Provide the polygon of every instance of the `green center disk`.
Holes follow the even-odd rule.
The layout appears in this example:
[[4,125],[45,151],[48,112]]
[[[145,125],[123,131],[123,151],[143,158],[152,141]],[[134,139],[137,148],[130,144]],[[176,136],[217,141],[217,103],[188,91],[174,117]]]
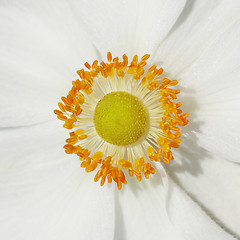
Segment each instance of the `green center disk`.
[[94,118],[93,118],[96,131],[101,138],[107,142],[116,145],[127,145],[132,144],[136,142],[145,134],[148,129],[149,123],[149,116],[147,111],[145,107],[139,99],[135,96],[127,92],[118,91],[116,92],[112,92],[104,96],[97,104],[94,113]]

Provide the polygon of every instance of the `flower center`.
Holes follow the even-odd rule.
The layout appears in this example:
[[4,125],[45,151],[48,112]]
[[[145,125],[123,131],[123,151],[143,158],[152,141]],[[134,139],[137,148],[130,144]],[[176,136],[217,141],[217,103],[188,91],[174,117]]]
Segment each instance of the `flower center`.
[[99,63],[96,59],[91,65],[86,62],[85,66],[88,70],[81,69],[77,71],[80,78],[72,82],[73,86],[66,97],[61,97],[62,102],[58,102],[59,110],[53,110],[58,119],[64,122],[63,127],[70,130],[69,137],[63,147],[67,154],[76,154],[81,162],[81,166],[87,172],[91,172],[97,170],[94,180],[96,182],[100,180],[100,185],[103,186],[106,180],[110,183],[115,181],[119,190],[127,183],[125,176],[127,170],[130,177],[134,176],[141,182],[143,174],[148,179],[150,175],[155,173],[155,169],[150,162],[162,162],[169,164],[174,158],[172,152],[172,148],[178,148],[181,142],[180,137],[181,136],[180,127],[187,125],[189,113],[184,113],[180,108],[182,103],[176,101],[178,95],[181,91],[175,87],[179,82],[176,80],[171,80],[162,76],[163,69],[153,65],[147,69],[147,60],[151,55],[146,54],[140,58],[135,54],[130,62],[125,53],[120,61],[119,57],[112,58],[112,54],[108,51],[107,56],[108,62],[103,62]]
[[94,113],[94,122],[95,128],[100,137],[107,142],[116,145],[127,145],[132,144],[136,142],[147,132],[149,123],[149,118],[148,113],[145,107],[139,99],[135,96],[127,92],[121,91],[115,91],[117,92],[112,92],[106,95],[100,100],[96,106]]

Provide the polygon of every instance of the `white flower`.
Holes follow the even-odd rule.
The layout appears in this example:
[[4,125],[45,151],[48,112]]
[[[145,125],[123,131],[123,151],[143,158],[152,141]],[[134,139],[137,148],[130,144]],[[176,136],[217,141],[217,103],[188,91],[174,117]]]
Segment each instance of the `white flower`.
[[[235,239],[234,236],[240,237],[240,213],[239,202],[240,198],[239,137],[238,119],[239,121],[240,35],[240,1],[211,1],[203,0],[186,2],[183,0],[159,1],[60,1],[17,1],[0,3],[1,53],[0,57],[1,71],[1,104],[0,108],[1,140],[0,185],[0,239],[22,240],[49,239],[77,239],[178,239],[196,240],[215,239]],[[164,175],[164,169],[156,165],[157,171],[151,179],[139,183],[134,179],[128,179],[128,184],[120,191],[116,190],[115,186],[106,184],[102,187],[92,181],[94,174],[86,174],[80,166],[78,158],[63,152],[62,145],[67,136],[66,132],[52,113],[60,96],[65,95],[71,87],[71,82],[76,79],[75,71],[83,66],[84,62],[104,58],[109,50],[115,57],[127,53],[130,58],[135,54],[143,55],[149,52],[153,57],[149,60],[154,64],[161,65],[172,79],[177,79],[181,85],[181,100],[184,112],[190,112],[190,123],[184,128],[181,147],[174,151],[175,160],[165,167],[169,175]]]

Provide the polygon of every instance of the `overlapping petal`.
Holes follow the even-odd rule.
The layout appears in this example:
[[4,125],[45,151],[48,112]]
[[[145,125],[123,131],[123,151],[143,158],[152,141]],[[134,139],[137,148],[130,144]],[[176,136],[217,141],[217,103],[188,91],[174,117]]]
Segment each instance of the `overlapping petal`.
[[[192,120],[188,127],[184,128],[189,131],[188,136],[191,136],[190,131],[193,131],[199,145],[203,147],[212,153],[231,161],[235,161],[239,162],[240,148],[239,150],[240,140],[239,124],[240,100],[239,90],[240,88],[240,65],[239,61],[240,47],[239,41],[240,37],[240,20],[237,20],[205,50],[194,64],[181,74],[181,80],[183,88],[182,101],[185,108],[193,109]],[[194,101],[189,101],[190,98],[194,98]]]
[[239,205],[240,197],[240,192],[235,190],[240,187],[240,168],[239,164],[227,161],[216,155],[205,150],[195,142],[184,137],[183,139],[180,151],[174,151],[175,161],[167,167],[170,177],[174,179],[209,215],[213,217],[216,222],[225,227],[226,230],[236,235],[240,235],[239,229],[240,213]]
[[0,94],[0,123],[1,127],[21,126],[34,124],[46,121],[54,117],[51,113],[61,93],[65,94],[67,89],[71,87],[71,81],[77,78],[76,70],[82,66],[85,61],[90,60],[96,55],[91,43],[86,39],[84,33],[69,7],[66,1],[6,1],[0,3],[0,32],[1,36],[0,45],[0,59],[1,71]]
[[1,224],[0,239],[22,240],[31,239],[68,239],[69,237],[74,240],[85,239],[112,239],[114,234],[114,193],[112,188],[101,188],[97,185],[85,174],[84,170],[79,167],[80,163],[78,159],[66,157],[60,147],[65,133],[56,130],[57,123],[54,121],[47,124],[40,124],[34,127],[25,128],[1,131],[1,144],[2,148],[0,169],[1,173],[0,182],[0,210],[1,214],[0,219]]
[[181,77],[181,72],[185,70],[196,61],[205,49],[210,45],[235,21],[239,18],[240,2],[237,0],[230,1],[226,0],[215,0],[211,1],[205,0],[198,0],[196,1],[188,1],[175,24],[163,42],[160,46],[159,50],[154,53],[154,58],[157,62],[161,63],[172,77],[177,78]]
[[172,240],[176,239],[185,240],[219,239],[224,240],[236,239],[234,237],[227,233],[208,216],[195,202],[170,179],[168,180],[169,186],[168,190],[162,183],[160,174],[158,171],[149,181],[145,181],[140,184],[130,181],[128,188],[125,189],[117,194],[118,199],[116,205],[118,209],[117,213],[119,217],[116,223],[118,227],[115,239],[149,239],[153,240],[161,238],[168,240]]
[[178,18],[187,1],[183,0],[171,0],[167,1],[161,0],[146,1],[142,0],[120,1],[105,0],[89,1],[84,0],[79,5],[76,1],[72,3],[72,8],[78,18],[83,24],[91,40],[103,55],[104,57],[106,52],[111,51],[113,55],[120,56],[126,52],[131,59],[135,53],[136,54],[143,55],[147,53],[152,54],[167,35]]
[[169,200],[168,205],[169,203],[168,214],[169,212],[169,217],[176,231],[187,240],[200,240],[204,239],[205,240],[220,239],[224,240],[231,239],[237,239],[233,235],[228,233],[219,225],[214,221],[202,210],[200,206],[190,199],[188,195],[187,195],[178,187],[174,183],[170,181]]

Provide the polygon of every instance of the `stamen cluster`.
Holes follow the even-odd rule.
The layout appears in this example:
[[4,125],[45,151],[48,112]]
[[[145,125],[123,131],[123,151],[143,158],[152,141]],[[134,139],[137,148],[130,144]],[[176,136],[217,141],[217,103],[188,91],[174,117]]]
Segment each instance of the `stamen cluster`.
[[[128,57],[124,54],[121,62],[118,57],[112,58],[110,51],[107,55],[108,62],[101,62],[100,65],[96,59],[91,66],[87,61],[84,66],[89,70],[82,69],[77,71],[80,78],[72,82],[72,87],[67,96],[60,99],[63,101],[58,103],[59,109],[54,111],[58,118],[64,122],[63,127],[67,129],[75,129],[70,132],[70,136],[63,147],[67,154],[76,154],[79,158],[81,162],[81,166],[87,173],[98,169],[94,181],[100,180],[100,185],[104,184],[106,180],[110,183],[114,180],[120,190],[123,184],[127,183],[125,176],[124,171],[128,170],[130,176],[136,175],[137,180],[142,181],[142,174],[148,179],[150,174],[154,174],[155,170],[149,162],[153,161],[157,162],[162,161],[168,164],[174,159],[171,148],[178,148],[181,141],[179,138],[181,136],[180,127],[185,126],[188,122],[187,118],[189,114],[184,112],[180,109],[181,103],[174,103],[180,90],[173,89],[178,83],[178,81],[159,77],[163,72],[162,68],[157,68],[155,64],[149,68],[146,73],[144,68],[147,64],[146,60],[151,56],[148,54],[144,55],[139,61],[136,54],[128,65]],[[96,151],[97,149],[89,149],[84,147],[84,141],[91,137],[86,134],[86,129],[79,128],[78,124],[81,120],[81,116],[84,115],[84,106],[88,98],[94,91],[94,80],[98,80],[116,77],[121,81],[127,76],[131,76],[130,81],[137,81],[139,85],[144,86],[149,92],[153,91],[157,92],[157,96],[156,101],[159,101],[162,109],[162,113],[158,120],[157,138],[152,140],[155,144],[144,145],[146,154],[139,158],[131,159],[133,158],[115,158],[115,155],[106,155],[106,152],[100,151]]]

